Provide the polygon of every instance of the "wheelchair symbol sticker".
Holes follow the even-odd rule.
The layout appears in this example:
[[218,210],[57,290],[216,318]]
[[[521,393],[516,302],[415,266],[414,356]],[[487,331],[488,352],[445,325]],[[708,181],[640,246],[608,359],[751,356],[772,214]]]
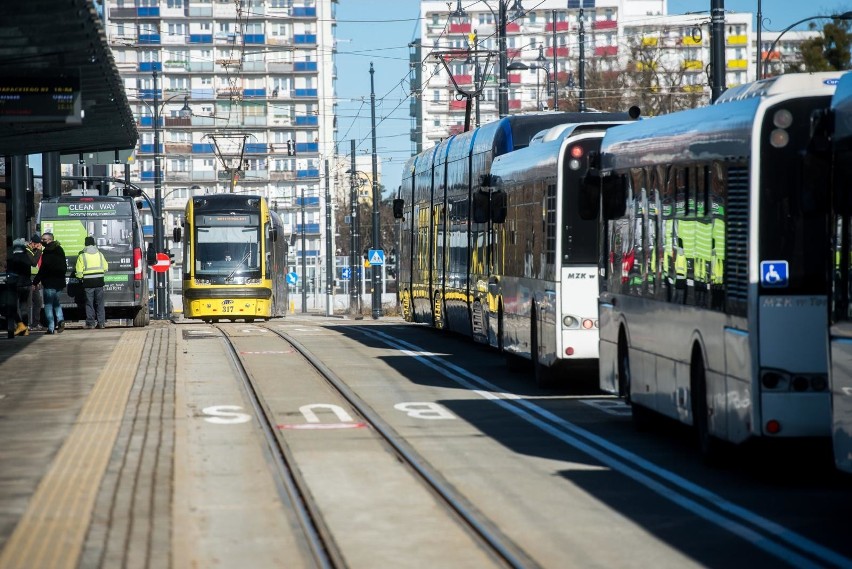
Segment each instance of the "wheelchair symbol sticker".
[[760,266],[761,286],[769,288],[786,288],[789,284],[789,265],[787,261],[777,260],[772,261],[761,261]]

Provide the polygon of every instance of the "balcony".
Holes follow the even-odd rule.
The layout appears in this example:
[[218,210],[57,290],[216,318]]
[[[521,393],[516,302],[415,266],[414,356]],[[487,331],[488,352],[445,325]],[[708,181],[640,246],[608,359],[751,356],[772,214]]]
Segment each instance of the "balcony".
[[169,171],[164,174],[164,178],[171,182],[190,181],[190,171]]
[[748,37],[745,35],[731,35],[726,38],[726,44],[729,46],[743,46],[747,45],[748,41]]
[[161,72],[163,67],[161,62],[140,62],[138,65],[138,72],[149,73],[155,71]]
[[137,12],[135,8],[109,8],[109,19],[111,20],[115,19],[136,18],[137,16]]
[[290,15],[295,18],[317,18],[317,12],[315,7],[292,7]]
[[295,172],[289,171],[270,171],[270,180],[275,181],[293,181],[296,179]]
[[297,142],[295,146],[296,146],[296,153],[317,153],[319,150],[319,142]]
[[304,116],[295,116],[295,126],[314,126],[318,125],[318,116],[314,115],[308,115]]
[[192,153],[207,154],[212,154],[214,151],[214,145],[211,143],[192,143]]
[[264,98],[268,95],[266,95],[266,89],[245,89],[243,93],[244,97],[249,98]]
[[[556,22],[555,24],[557,32],[564,31],[570,31],[570,26],[569,22]],[[547,23],[545,27],[545,32],[553,32],[554,23]]]
[[748,65],[747,61],[744,59],[733,59],[727,61],[727,68],[735,70],[743,69],[747,69]]
[[597,31],[602,30],[608,30],[617,29],[617,20],[595,20],[592,25],[593,30]]
[[521,83],[521,74],[508,74],[508,83],[511,84],[517,84]]
[[464,125],[460,124],[455,124],[457,125],[450,125],[448,128],[449,135],[456,135],[461,133],[464,132]]
[[151,45],[158,45],[161,43],[161,39],[160,34],[140,34],[138,37],[138,44]]
[[520,57],[522,52],[522,50],[518,48],[507,48],[506,52],[509,60]]
[[516,22],[511,22],[506,25],[506,32],[509,33],[519,33],[520,31],[520,25]]
[[601,46],[595,48],[594,53],[595,57],[612,57],[617,56],[618,52],[618,46]]
[[641,43],[642,47],[656,47],[659,42],[659,37],[643,37]]
[[470,23],[454,23],[449,25],[448,32],[450,34],[459,34],[461,33],[466,34],[471,32],[472,28]]
[[213,44],[213,34],[189,34],[188,44]]
[[243,36],[244,44],[249,45],[263,45],[265,42],[265,34],[247,34]]
[[657,69],[657,62],[653,61],[648,62],[636,61],[634,63],[636,71],[655,70]]
[[223,98],[240,97],[243,91],[239,88],[224,88],[216,90],[216,98]]
[[318,63],[314,61],[306,61],[304,62],[295,62],[293,65],[293,70],[296,72],[314,72],[318,71]]
[[191,118],[175,117],[164,117],[164,123],[166,127],[187,127],[191,126]]
[[[566,46],[562,47],[556,47],[556,55],[559,57],[568,57],[569,53],[569,48]],[[554,54],[554,47],[549,47],[544,51],[548,57],[552,57]]]
[[468,74],[461,75],[453,75],[454,82],[458,85],[472,85],[473,81],[472,75]]
[[521,100],[517,99],[510,99],[508,102],[508,106],[510,110],[516,110],[521,108]]
[[296,175],[297,179],[314,178],[319,178],[319,169],[300,169],[296,171]]
[[684,46],[700,46],[703,42],[703,38],[696,39],[691,36],[684,36],[681,43]]
[[255,154],[263,154],[267,153],[267,147],[266,143],[246,143],[244,148],[246,153]]
[[297,34],[293,37],[295,45],[313,45],[317,43],[317,34]]
[[192,143],[186,142],[188,143],[165,143],[165,153],[170,154],[192,154]]
[[318,98],[318,89],[312,88],[304,88],[302,89],[294,89],[294,97],[305,98]]
[[703,70],[704,66],[703,61],[699,60],[684,60],[683,62],[682,69],[690,71],[699,71]]
[[464,110],[466,107],[466,99],[460,100],[449,100],[449,110]]
[[681,87],[683,91],[689,93],[700,93],[704,92],[705,87],[702,85],[685,85]]

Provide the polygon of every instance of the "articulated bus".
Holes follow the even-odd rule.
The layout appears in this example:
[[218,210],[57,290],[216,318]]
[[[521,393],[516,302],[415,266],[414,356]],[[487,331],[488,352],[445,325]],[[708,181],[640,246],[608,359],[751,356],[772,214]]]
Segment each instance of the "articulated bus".
[[603,218],[601,270],[603,280],[599,303],[601,389],[627,397],[637,423],[645,421],[650,410],[695,426],[702,452],[709,458],[718,452],[720,440],[738,443],[754,437],[827,437],[830,433],[830,394],[827,382],[828,257],[833,231],[829,228],[828,169],[808,157],[812,113],[828,108],[840,73],[788,74],[729,89],[715,104],[608,129],[601,146],[599,181]]
[[67,256],[66,260],[69,272],[68,287],[59,294],[65,320],[72,321],[85,319],[85,302],[81,282],[73,273],[77,256],[84,247],[85,237],[92,236],[108,263],[108,271],[105,276],[104,299],[106,319],[130,319],[135,327],[147,326],[150,320],[148,309],[149,290],[147,266],[145,262],[142,221],[134,199],[130,197],[69,194],[41,201],[37,219],[40,232],[53,232],[55,240],[60,243]]
[[[538,133],[560,124],[625,121],[630,117],[625,113],[558,113],[554,112],[510,116],[447,139],[435,147],[411,158],[406,165],[394,214],[400,219],[399,269],[398,292],[405,319],[470,336],[476,341],[503,350],[505,337],[504,306],[500,284],[501,277],[506,271],[507,245],[534,243],[535,250],[544,255],[544,208],[548,205],[543,194],[538,204],[539,224],[519,224],[513,219],[504,219],[508,211],[507,192],[492,185],[491,168],[495,158],[527,147]],[[559,150],[561,141],[546,146],[551,153],[549,174],[560,189],[555,177],[565,175]],[[531,349],[514,349],[512,355],[531,357]],[[555,233],[557,220],[551,216],[551,233]],[[547,356],[542,361],[553,364],[554,358]]]
[[833,156],[832,209],[831,226],[834,230],[832,255],[833,271],[829,335],[830,379],[832,402],[832,434],[836,467],[847,472],[852,472],[852,287],[852,211],[852,74],[846,74],[839,82],[832,103],[830,124],[835,125],[831,134]]
[[216,194],[192,197],[187,203],[184,223],[185,245],[184,251],[183,296],[184,317],[210,322],[243,320],[247,322],[284,316],[288,308],[288,290],[286,282],[287,241],[282,234],[282,222],[276,213],[269,209],[266,199],[255,195]]

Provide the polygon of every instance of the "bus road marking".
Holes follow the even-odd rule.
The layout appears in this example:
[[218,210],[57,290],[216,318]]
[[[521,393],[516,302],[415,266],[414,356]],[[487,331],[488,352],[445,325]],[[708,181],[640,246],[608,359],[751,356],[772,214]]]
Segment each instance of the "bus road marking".
[[[740,538],[756,548],[797,567],[818,567],[824,564],[852,568],[852,561],[842,554],[820,544],[807,537],[741,506],[600,436],[595,434],[516,394],[504,393],[493,383],[420,347],[380,331],[360,327],[351,329],[382,342],[424,365],[568,445],[578,450],[703,520]],[[804,556],[803,552],[818,559],[820,563]]]
[[605,399],[580,399],[579,401],[584,404],[594,408],[607,414],[619,417],[630,417],[632,414],[631,407],[621,400]]

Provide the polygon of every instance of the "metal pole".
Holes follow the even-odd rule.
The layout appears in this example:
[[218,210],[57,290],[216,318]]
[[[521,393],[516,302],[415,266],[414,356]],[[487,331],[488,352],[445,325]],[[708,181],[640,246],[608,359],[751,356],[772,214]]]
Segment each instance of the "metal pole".
[[326,211],[326,217],[325,221],[326,227],[326,293],[327,297],[326,312],[326,316],[333,316],[333,302],[335,274],[334,269],[334,258],[333,235],[332,226],[333,218],[332,214],[330,180],[329,166],[329,162],[326,158],[325,163],[326,193],[325,191]]
[[350,162],[350,258],[350,314],[354,315],[358,313],[357,308],[358,307],[359,287],[360,279],[356,282],[356,275],[358,254],[357,247],[358,231],[357,216],[358,212],[357,195],[357,178],[355,154],[356,150],[356,142],[353,138],[351,141]]
[[724,15],[724,0],[711,0],[711,102],[715,102],[725,89],[725,78],[726,64],[725,60]]
[[585,91],[585,48],[584,11],[581,7],[579,11],[579,32],[578,36],[579,42],[579,87],[578,108],[579,112],[586,112]]
[[552,18],[551,18],[553,25],[552,35],[553,53],[553,79],[552,83],[553,95],[553,109],[558,111],[558,81],[557,52],[556,18],[557,11],[552,9]]
[[304,189],[302,189],[300,194],[301,206],[301,250],[302,286],[302,313],[307,313],[307,283],[306,258],[306,240],[305,231],[306,227],[305,214],[305,204]]
[[[479,81],[481,81],[480,70],[478,59],[478,54],[474,59],[475,62],[474,67],[474,87],[478,92],[481,86]],[[481,125],[480,104],[481,92],[476,95],[475,108],[475,127],[477,128]]]
[[507,4],[508,0],[500,0],[498,10],[498,34],[499,66],[498,89],[498,114],[501,119],[509,114],[508,103],[507,66],[507,48],[506,44],[507,24]]
[[[377,250],[381,249],[380,220],[379,206],[381,198],[379,190],[377,164],[377,142],[375,108],[374,73],[373,62],[370,62],[371,106],[372,158],[372,188],[373,202],[372,221],[373,225],[372,234],[372,247]],[[374,320],[382,316],[381,289],[380,285],[381,271],[381,265],[372,265],[372,316]]]
[[[162,187],[162,177],[160,149],[160,119],[158,81],[158,72],[153,70],[153,90],[154,100],[153,104],[154,120],[154,170],[155,207],[156,211],[152,212],[154,216],[154,246],[156,253],[164,252],[164,229]],[[166,289],[165,274],[161,272],[155,272],[155,319],[164,319],[168,317],[166,310]]]

